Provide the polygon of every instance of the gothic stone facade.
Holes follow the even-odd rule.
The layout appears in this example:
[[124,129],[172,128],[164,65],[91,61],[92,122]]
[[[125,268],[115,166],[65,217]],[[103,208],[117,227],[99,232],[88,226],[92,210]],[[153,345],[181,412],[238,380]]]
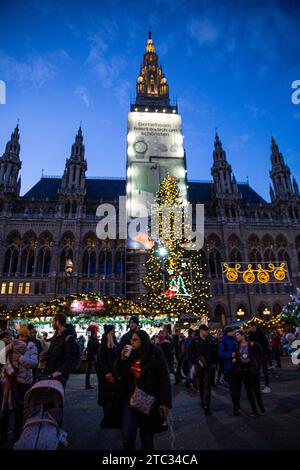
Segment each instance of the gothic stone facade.
[[[125,195],[126,179],[86,178],[87,165],[81,126],[78,131],[62,177],[43,177],[25,195],[20,196],[21,181],[19,175],[21,167],[18,125],[7,144],[0,163],[0,305],[6,305],[10,308],[36,303],[75,292],[97,291],[114,296],[132,297],[132,283],[136,292],[143,292],[143,261],[146,253],[133,254],[126,250],[126,240],[99,240],[96,235],[97,218],[96,211],[98,205],[104,202],[118,206],[118,197]],[[289,295],[300,283],[300,200],[297,182],[293,179],[275,140],[271,140],[270,203],[266,201],[247,184],[237,183],[218,135],[216,133],[212,163],[212,181],[204,182],[188,181],[188,198],[191,203],[203,203],[205,207],[205,243],[202,251],[205,276],[210,280],[212,298],[209,304],[210,318],[220,323],[236,320],[237,311],[242,310],[248,317],[253,314],[261,315],[266,308],[274,315],[288,301]],[[225,261],[287,261],[291,284],[250,285],[223,285],[221,263]],[[143,106],[154,107],[159,111],[172,112],[174,108],[169,103],[169,93],[167,81],[158,62],[150,34],[137,84],[137,97],[132,109],[142,110]],[[71,260],[71,272],[67,272]]]

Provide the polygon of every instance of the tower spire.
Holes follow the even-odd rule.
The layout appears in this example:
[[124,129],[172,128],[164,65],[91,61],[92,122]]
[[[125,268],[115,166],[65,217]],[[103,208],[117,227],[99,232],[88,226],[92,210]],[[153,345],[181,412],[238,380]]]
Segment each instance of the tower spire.
[[20,183],[19,172],[21,168],[20,154],[19,131],[19,119],[15,128],[11,135],[11,139],[7,142],[4,153],[0,159],[0,186],[1,192],[8,193],[13,193],[19,196],[20,188]]
[[133,108],[141,106],[143,107],[142,111],[155,109],[158,111],[165,109],[165,111],[175,108],[170,106],[169,92],[169,88],[166,76],[164,74],[161,65],[158,64],[158,56],[156,52],[152,37],[151,27],[148,33],[148,35],[145,52],[143,58],[143,62],[141,65],[136,87],[137,95]]
[[286,164],[283,156],[279,149],[278,145],[273,135],[272,134],[271,141],[271,161],[272,167],[270,172],[270,176],[273,184],[274,190],[274,195],[275,199],[284,199],[288,198],[292,196],[294,192],[291,180],[291,173],[289,168]]
[[228,163],[225,150],[223,148],[222,143],[219,136],[217,132],[217,128],[215,128],[215,136],[213,156],[213,165],[211,169],[211,173],[213,177],[215,193],[217,197],[228,198],[235,197],[233,198],[239,197],[239,193],[236,178],[232,173],[232,169],[230,164]]

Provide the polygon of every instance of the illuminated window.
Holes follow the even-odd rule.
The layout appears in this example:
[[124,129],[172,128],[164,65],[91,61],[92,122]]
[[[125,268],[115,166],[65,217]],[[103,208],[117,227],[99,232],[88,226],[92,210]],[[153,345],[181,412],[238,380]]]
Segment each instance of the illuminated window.
[[19,295],[23,294],[23,283],[22,282],[18,284],[18,293]]
[[25,287],[25,294],[29,294],[30,292],[30,282],[26,282]]
[[1,288],[1,294],[5,294],[6,292],[6,283],[2,283]]
[[10,282],[9,285],[8,294],[12,294],[13,292],[13,284],[14,286],[13,282]]

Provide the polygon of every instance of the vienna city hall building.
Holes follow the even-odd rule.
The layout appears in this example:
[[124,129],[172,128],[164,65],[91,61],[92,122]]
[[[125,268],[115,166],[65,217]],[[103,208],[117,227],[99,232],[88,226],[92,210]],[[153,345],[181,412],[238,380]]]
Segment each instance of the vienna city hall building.
[[[217,133],[212,148],[211,182],[196,182],[186,171],[186,157],[181,137],[181,118],[177,105],[170,103],[168,83],[158,59],[150,32],[137,83],[136,101],[130,105],[128,121],[126,178],[86,177],[87,162],[82,129],[78,130],[61,178],[44,176],[24,195],[20,196],[21,183],[20,172],[22,166],[19,127],[15,128],[0,160],[0,304],[10,308],[37,303],[76,292],[95,292],[134,299],[144,292],[143,284],[145,251],[141,248],[133,250],[125,239],[100,240],[96,233],[98,218],[95,212],[101,203],[114,204],[118,212],[119,196],[127,196],[133,204],[135,199],[155,192],[166,173],[178,172],[181,188],[190,204],[203,203],[205,212],[205,241],[202,252],[204,274],[211,284],[211,299],[208,306],[210,319],[222,323],[235,321],[238,315],[248,318],[253,315],[276,314],[289,299],[289,295],[300,283],[300,198],[298,186],[275,140],[271,139],[270,166],[270,202],[266,201],[246,183],[237,183],[220,138]],[[246,284],[229,285],[223,282],[222,262],[236,262],[285,261],[289,271],[289,278],[286,283]],[[168,147],[158,134],[141,131],[159,125],[174,129],[177,141]],[[141,171],[141,179],[133,180],[134,170]],[[139,131],[144,137],[134,137]]]

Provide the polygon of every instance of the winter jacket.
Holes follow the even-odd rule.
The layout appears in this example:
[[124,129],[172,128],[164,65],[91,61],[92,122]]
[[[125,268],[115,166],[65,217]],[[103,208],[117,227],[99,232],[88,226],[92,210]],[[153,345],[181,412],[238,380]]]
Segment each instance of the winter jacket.
[[[172,404],[171,387],[167,363],[161,350],[153,345],[151,356],[147,364],[142,367],[142,374],[140,378],[136,380],[136,385],[145,392],[156,398],[155,404],[150,415],[144,415],[139,412],[139,422],[140,428],[146,431],[156,433],[164,431],[163,423],[163,419],[160,415],[159,406],[163,405],[171,408]],[[136,357],[133,351],[129,358],[117,360],[115,366],[115,372],[120,381],[111,406],[105,415],[102,424],[103,427],[114,428],[122,428],[122,406],[124,399],[129,401],[135,389],[135,380],[130,368]]]
[[119,347],[120,353],[123,350],[126,345],[131,344],[131,340],[134,333],[134,331],[132,330],[130,330],[122,336],[120,340]]
[[35,337],[30,337],[28,342],[33,342],[35,345],[36,346],[38,355],[42,352],[42,345],[40,340]]
[[200,356],[204,357],[207,363],[207,367],[211,366],[217,362],[217,353],[216,342],[209,336],[204,339],[199,338],[195,339],[193,344],[191,354],[192,352],[192,364],[197,364],[197,360]]
[[195,340],[193,337],[189,337],[185,339],[184,340],[184,358],[189,364],[193,364],[194,354],[193,352]]
[[27,345],[26,350],[24,354],[20,356],[18,363],[18,367],[16,370],[16,376],[17,382],[24,384],[29,384],[30,386],[33,382],[33,374],[32,369],[36,368],[38,364],[38,352],[36,347],[34,343],[30,341]]
[[218,348],[218,357],[222,359],[223,359],[224,365],[224,370],[225,374],[230,373],[234,371],[234,364],[232,361],[232,353],[237,351],[237,342],[235,338],[231,336],[225,335],[223,335],[222,340],[219,345]]
[[257,329],[255,332],[251,332],[249,335],[249,340],[253,342],[255,342],[259,344],[263,350],[264,354],[266,354],[269,347],[269,342],[266,336],[261,329],[257,327]]
[[[118,384],[117,379],[114,373],[114,364],[118,357],[117,345],[113,348],[108,348],[104,340],[99,347],[98,356],[98,375],[99,373],[98,404],[101,406],[106,406],[111,404],[114,395],[117,389]],[[113,383],[109,383],[105,377],[109,372],[115,377],[116,381]]]
[[87,348],[87,361],[93,361],[97,360],[97,358],[99,347],[99,342],[98,338],[94,337],[90,337],[88,341]]
[[67,380],[69,374],[73,369],[77,354],[77,347],[75,341],[75,337],[72,335],[70,335],[70,330],[65,329],[61,334],[57,333],[52,337],[49,349],[48,350],[45,355],[45,360],[46,364],[45,369],[45,374],[50,375],[57,371],[62,373],[63,378]]

